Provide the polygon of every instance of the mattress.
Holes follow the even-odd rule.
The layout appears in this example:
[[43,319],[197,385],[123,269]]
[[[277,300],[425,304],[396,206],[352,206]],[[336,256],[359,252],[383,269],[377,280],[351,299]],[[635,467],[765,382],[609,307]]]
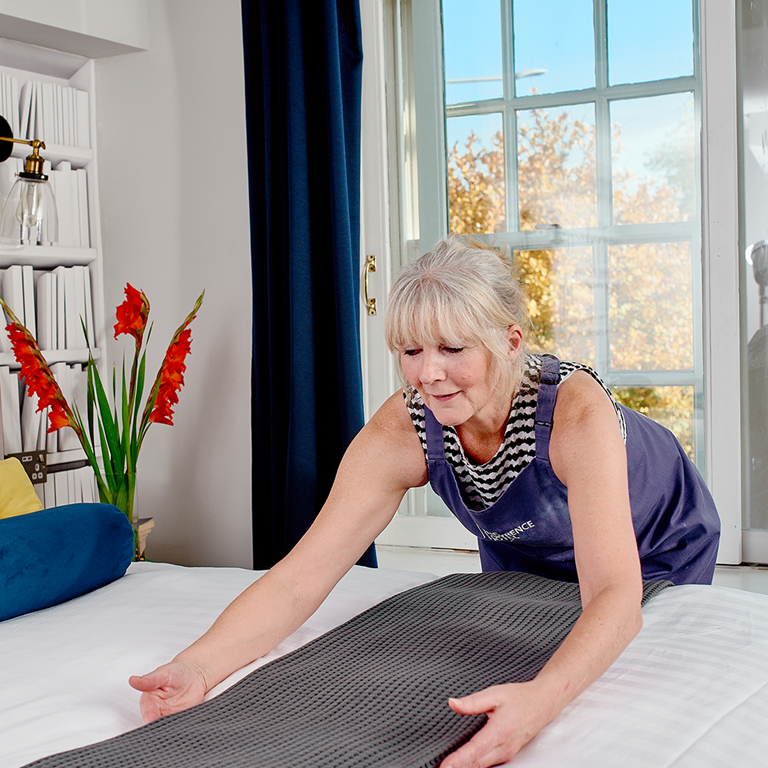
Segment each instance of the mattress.
[[[514,766],[649,766],[752,766],[762,764],[768,751],[764,724],[768,709],[768,597],[719,587],[687,586],[666,589],[644,608],[644,628],[613,666],[517,756]],[[0,767],[17,768],[40,757],[108,738],[140,726],[139,695],[127,685],[127,678],[163,663],[205,631],[224,606],[261,573],[236,569],[186,568],[162,564],[135,563],[124,578],[97,591],[58,606],[0,623]],[[263,664],[301,646],[393,594],[432,580],[431,574],[354,567],[310,620],[272,653],[229,678],[208,695],[212,697]]]

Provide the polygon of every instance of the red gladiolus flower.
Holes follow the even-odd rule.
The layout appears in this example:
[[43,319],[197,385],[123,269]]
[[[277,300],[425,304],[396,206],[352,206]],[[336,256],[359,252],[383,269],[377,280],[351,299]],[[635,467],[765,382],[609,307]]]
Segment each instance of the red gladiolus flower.
[[[33,336],[23,325],[0,297],[0,306],[10,321],[7,330],[29,395],[37,397],[37,411],[48,409],[49,433],[68,426],[74,430],[96,475],[100,499],[118,504],[132,519],[132,487],[129,482],[127,498],[123,483],[115,480],[124,474],[135,472],[137,459],[147,431],[151,422],[173,425],[173,409],[179,400],[178,393],[184,384],[185,360],[191,349],[191,333],[188,329],[204,299],[204,291],[198,298],[192,310],[173,336],[139,419],[140,398],[143,391],[146,355],[143,351],[145,335],[149,336],[148,326],[150,306],[145,294],[126,283],[124,302],[116,309],[115,340],[122,334],[133,336],[135,343],[135,352],[131,368],[130,379],[126,381],[125,360],[123,364],[122,387],[119,391],[117,373],[113,368],[112,391],[114,405],[110,404],[88,338],[87,388],[87,412],[82,416],[77,408],[70,408]],[[97,455],[94,440],[96,433],[106,437],[102,458]]]
[[115,309],[117,322],[114,327],[114,336],[115,340],[119,335],[124,334],[133,336],[139,344],[143,335],[150,309],[149,301],[143,291],[139,291],[127,283],[124,291],[127,299]]
[[149,422],[160,423],[173,426],[173,408],[178,402],[178,393],[184,384],[185,359],[191,350],[191,332],[188,328],[181,332],[176,340],[172,342],[166,353],[159,376],[158,392],[153,409],[149,416]]
[[50,426],[47,432],[50,433],[55,431],[63,427],[71,426],[68,417],[59,404],[52,405],[49,411],[49,420]]
[[35,340],[24,326],[17,321],[6,326],[16,360],[20,363],[21,369],[20,374],[25,380],[28,397],[38,396],[37,412],[49,407],[49,433],[66,426],[73,426],[69,417],[69,407],[58,385]]

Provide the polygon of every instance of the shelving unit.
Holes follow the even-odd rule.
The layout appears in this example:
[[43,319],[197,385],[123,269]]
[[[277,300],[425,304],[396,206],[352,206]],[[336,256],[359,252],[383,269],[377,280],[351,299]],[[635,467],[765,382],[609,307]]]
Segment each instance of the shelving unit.
[[[46,149],[40,152],[54,167],[61,161],[68,161],[73,169],[84,169],[87,175],[87,183],[90,247],[86,248],[57,246],[20,246],[0,244],[0,270],[16,264],[30,265],[36,270],[50,270],[60,266],[86,266],[89,272],[94,323],[94,356],[104,376],[106,328],[104,308],[102,241],[101,237],[98,174],[98,156],[96,134],[96,92],[95,61],[86,57],[17,42],[0,39],[0,71],[17,78],[20,86],[28,79],[76,88],[89,93],[90,148],[64,146],[46,142]],[[43,350],[48,363],[86,364],[88,358],[87,348],[73,349]],[[85,460],[84,452],[80,448],[52,453],[48,456],[48,468]],[[12,353],[0,351],[0,366],[19,369]],[[24,158],[29,152],[29,146],[15,145],[11,157]],[[49,506],[46,490],[44,503]]]

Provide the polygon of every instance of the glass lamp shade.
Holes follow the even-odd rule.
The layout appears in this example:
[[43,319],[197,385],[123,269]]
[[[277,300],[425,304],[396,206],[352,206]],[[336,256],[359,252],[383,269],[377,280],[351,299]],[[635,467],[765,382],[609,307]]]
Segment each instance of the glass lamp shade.
[[0,239],[20,244],[50,245],[58,240],[58,219],[54,195],[50,184],[45,177],[41,178],[38,174],[21,173],[15,182],[5,203],[0,224]]

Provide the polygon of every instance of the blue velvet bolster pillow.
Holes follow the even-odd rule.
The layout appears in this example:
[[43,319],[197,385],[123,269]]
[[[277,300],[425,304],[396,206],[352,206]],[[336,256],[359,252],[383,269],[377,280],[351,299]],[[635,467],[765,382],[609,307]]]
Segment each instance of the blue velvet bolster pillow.
[[0,621],[9,618],[64,602],[118,579],[124,574],[134,555],[134,537],[132,527],[124,513],[112,505],[96,503],[81,503],[47,509],[0,520]]

